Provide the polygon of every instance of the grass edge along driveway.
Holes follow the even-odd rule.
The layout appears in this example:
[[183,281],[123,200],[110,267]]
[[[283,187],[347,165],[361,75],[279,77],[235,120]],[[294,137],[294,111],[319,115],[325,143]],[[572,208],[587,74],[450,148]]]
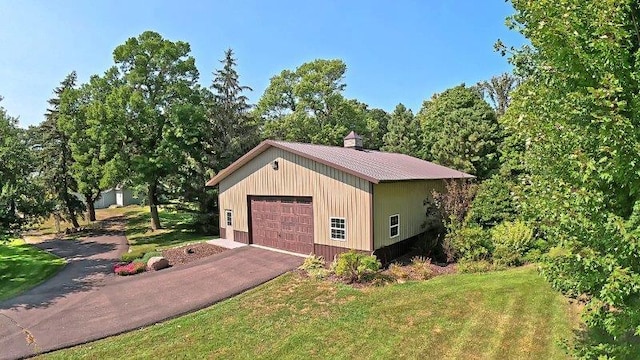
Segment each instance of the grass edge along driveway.
[[414,282],[362,289],[302,277],[294,273],[287,274],[243,294],[200,311],[150,327],[42,356],[47,359],[113,358],[125,353],[131,358],[263,358],[267,359],[330,358],[429,358],[458,359],[462,358],[485,359],[567,359],[560,344],[563,339],[570,339],[579,322],[574,310],[561,295],[551,289],[532,267],[482,274],[464,274],[443,276],[424,282]]
[[65,260],[31,245],[26,244],[21,240],[15,239],[8,243],[0,244],[0,301],[13,297],[31,288],[36,286],[57,273],[65,264]]

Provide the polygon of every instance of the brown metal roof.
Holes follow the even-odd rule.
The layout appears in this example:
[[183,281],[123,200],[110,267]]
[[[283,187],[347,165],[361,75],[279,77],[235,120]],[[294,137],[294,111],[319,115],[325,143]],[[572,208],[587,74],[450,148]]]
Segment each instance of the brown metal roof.
[[257,146],[207,182],[206,186],[215,186],[230,174],[270,147],[276,147],[337,169],[374,183],[394,181],[435,179],[474,178],[472,175],[403,154],[383,152],[372,150],[358,150],[349,148],[267,140]]

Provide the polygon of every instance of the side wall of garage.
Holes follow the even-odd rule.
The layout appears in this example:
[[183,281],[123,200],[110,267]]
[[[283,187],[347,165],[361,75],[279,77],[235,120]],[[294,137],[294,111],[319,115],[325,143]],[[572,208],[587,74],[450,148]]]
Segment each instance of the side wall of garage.
[[[328,248],[349,248],[371,252],[372,235],[371,216],[371,184],[367,181],[317,162],[277,148],[272,147],[256,157],[221,181],[219,185],[219,198],[221,235],[226,232],[225,217],[225,210],[230,210],[234,213],[233,228],[235,240],[248,239],[249,225],[248,196],[266,196],[311,197],[313,202],[314,234],[314,241],[316,245],[316,252],[325,255],[333,253]],[[332,240],[330,236],[330,217],[344,218],[346,225],[346,241]],[[277,164],[277,171],[272,164],[275,160]]]
[[[432,191],[445,192],[444,180],[421,180],[419,181],[404,181],[373,184],[374,204],[374,250],[397,243],[424,232],[423,225],[427,219],[425,211],[424,200],[431,197]],[[390,217],[398,214],[398,235],[391,237],[391,230]]]

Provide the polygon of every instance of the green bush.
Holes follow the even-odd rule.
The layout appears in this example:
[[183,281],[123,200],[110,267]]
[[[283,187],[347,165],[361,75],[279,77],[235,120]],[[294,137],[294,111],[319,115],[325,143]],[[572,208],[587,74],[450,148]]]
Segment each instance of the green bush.
[[311,270],[324,269],[326,264],[325,260],[322,256],[311,255],[305,259],[303,263],[298,269],[303,270],[309,272]]
[[525,256],[534,246],[533,230],[522,221],[516,221],[514,222],[503,222],[492,229],[491,234],[494,247],[493,257],[497,264],[508,266],[515,266],[522,265],[525,261]]
[[492,227],[505,221],[513,221],[517,212],[510,189],[508,180],[498,176],[495,176],[479,184],[476,196],[473,201],[467,219],[467,223],[476,224],[484,228]]
[[418,256],[416,256],[411,259],[411,263],[410,265],[413,271],[418,277],[419,279],[424,280],[430,279],[433,275],[433,270],[431,267],[431,259]]
[[146,264],[151,257],[163,256],[162,255],[162,253],[158,251],[153,251],[145,253],[141,260]]
[[474,226],[470,227],[464,227],[450,231],[445,237],[447,240],[454,258],[458,260],[467,260],[471,261],[489,259],[491,256],[493,249],[490,232],[478,226]]
[[344,279],[349,282],[362,282],[372,279],[376,273],[380,270],[381,264],[374,255],[368,255],[352,251],[351,251],[338,255],[333,266],[336,275]]
[[504,266],[497,265],[487,260],[480,260],[476,261],[470,260],[462,260],[457,264],[457,268],[458,272],[463,273],[474,273],[494,271],[499,270],[503,270]]

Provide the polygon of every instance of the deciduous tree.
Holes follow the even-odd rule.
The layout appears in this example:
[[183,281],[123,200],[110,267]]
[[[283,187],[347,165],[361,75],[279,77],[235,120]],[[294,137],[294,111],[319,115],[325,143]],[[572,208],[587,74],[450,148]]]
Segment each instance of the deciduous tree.
[[541,233],[554,247],[549,253],[543,272],[554,286],[568,294],[588,299],[584,316],[592,336],[578,343],[577,355],[586,358],[635,358],[640,352],[640,227],[640,164],[637,160],[640,147],[640,56],[639,5],[637,1],[589,1],[575,0],[559,1],[543,0],[536,1],[512,0],[516,13],[508,22],[530,40],[535,49],[522,71],[531,74],[513,94],[511,104],[504,117],[504,123],[520,135],[524,149],[522,157],[525,200],[522,207],[525,216],[535,222]]
[[203,124],[203,119],[197,108],[199,94],[193,90],[199,75],[195,65],[195,59],[189,55],[190,47],[188,43],[180,41],[175,42],[165,39],[157,32],[147,31],[137,37],[129,39],[114,50],[114,60],[120,72],[124,85],[112,92],[108,101],[109,107],[120,115],[113,132],[122,148],[122,158],[128,170],[128,176],[137,184],[145,184],[148,191],[148,198],[151,214],[151,229],[157,229],[161,227],[157,210],[161,181],[170,175],[176,173],[190,147],[200,145],[200,130]]
[[346,86],[343,81],[347,66],[340,60],[324,60],[320,59],[302,65],[293,71],[285,70],[272,78],[269,85],[259,102],[256,111],[257,115],[264,121],[264,137],[292,141],[331,145],[341,145],[345,135],[352,130],[360,134],[368,133],[366,116],[354,100],[346,100],[342,94]]

